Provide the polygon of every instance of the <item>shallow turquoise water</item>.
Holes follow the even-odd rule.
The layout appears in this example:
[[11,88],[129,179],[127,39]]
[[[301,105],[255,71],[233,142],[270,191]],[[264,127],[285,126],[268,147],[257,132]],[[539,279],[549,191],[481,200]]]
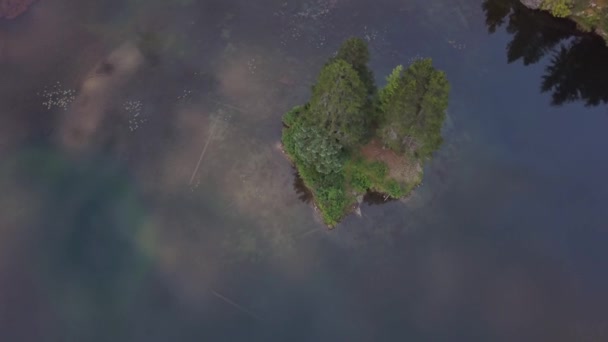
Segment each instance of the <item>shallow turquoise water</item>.
[[[585,107],[585,98],[552,106],[552,93],[539,90],[554,50],[547,49],[538,62],[524,67],[521,59],[509,64],[507,56],[522,45],[510,44],[516,31],[532,38],[522,52],[560,36],[546,27],[571,35],[569,24],[521,11],[490,35],[481,1],[465,0],[404,1],[322,0],[292,1],[61,1],[42,1],[17,20],[0,23],[0,155],[0,211],[0,338],[7,341],[325,340],[504,341],[601,341],[607,338],[606,218],[608,160],[604,152],[608,122],[605,103]],[[282,112],[306,99],[317,72],[343,39],[354,34],[369,39],[376,75],[386,75],[394,65],[429,56],[447,73],[453,87],[443,149],[425,167],[424,184],[406,201],[363,207],[363,217],[350,216],[336,229],[328,232],[294,188],[294,172],[278,150]],[[603,94],[601,84],[566,78],[560,84],[586,90],[580,94]],[[606,67],[583,58],[569,60],[566,66],[592,65],[600,79]],[[606,49],[593,48],[593,54],[603,55]]]

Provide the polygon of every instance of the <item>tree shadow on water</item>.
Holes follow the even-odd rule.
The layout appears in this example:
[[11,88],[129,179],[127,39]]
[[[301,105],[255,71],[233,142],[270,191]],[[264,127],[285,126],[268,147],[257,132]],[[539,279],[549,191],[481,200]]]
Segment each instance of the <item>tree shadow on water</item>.
[[396,201],[396,199],[390,197],[384,194],[377,192],[369,191],[364,195],[363,200],[363,202],[370,206],[375,205],[381,205],[390,202]]
[[545,12],[532,10],[524,6],[517,0],[485,0],[482,5],[484,11],[489,32],[493,33],[500,27],[506,24],[506,31],[513,36],[507,47],[507,55],[509,63],[521,60],[524,65],[536,64],[545,57],[551,57],[542,78],[541,90],[552,94],[552,104],[558,106],[572,102],[582,101],[587,106],[595,106],[608,103],[608,48],[604,40],[595,34],[579,31],[572,20],[556,18]]
[[307,204],[311,203],[313,198],[312,192],[307,188],[299,174],[295,171],[294,177],[294,181],[293,186],[299,199],[303,202]]

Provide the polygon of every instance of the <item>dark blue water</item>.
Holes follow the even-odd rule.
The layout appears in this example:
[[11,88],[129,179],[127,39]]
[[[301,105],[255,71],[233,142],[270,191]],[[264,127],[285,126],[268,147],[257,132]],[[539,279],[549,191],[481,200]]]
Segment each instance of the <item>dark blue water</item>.
[[[577,33],[570,23],[525,10],[512,1],[445,0],[419,1],[308,0],[298,1],[56,1],[41,1],[21,18],[0,23],[0,337],[1,341],[404,341],[607,341],[608,215],[608,158],[606,154],[608,118],[605,49],[595,38]],[[349,216],[335,230],[327,231],[310,205],[300,199],[293,170],[278,148],[282,112],[306,99],[318,70],[345,38],[354,35],[368,39],[379,84],[394,65],[432,56],[435,65],[447,72],[452,88],[444,146],[425,167],[424,184],[407,200],[363,207],[363,217]],[[490,35],[491,23],[503,23]]]

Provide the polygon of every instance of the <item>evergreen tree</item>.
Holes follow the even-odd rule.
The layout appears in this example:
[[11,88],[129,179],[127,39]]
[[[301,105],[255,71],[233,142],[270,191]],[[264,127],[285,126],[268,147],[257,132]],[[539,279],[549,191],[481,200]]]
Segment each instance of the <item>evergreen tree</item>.
[[[414,127],[413,131],[413,135],[418,136],[422,143],[416,152],[418,156],[423,158],[428,157],[441,146],[443,139],[441,135],[441,131],[448,105],[448,99],[450,87],[446,77],[445,73],[432,69],[428,85],[422,99],[420,106],[420,114]],[[430,69],[433,66],[429,62]]]
[[380,104],[382,108],[380,109],[386,110],[385,106],[389,103],[391,98],[396,94],[399,89],[400,85],[400,80],[403,74],[404,69],[402,65],[398,65],[400,66],[395,67],[391,73],[386,79],[387,83],[384,88],[381,89],[379,93],[379,98]]
[[369,120],[365,113],[365,107],[367,99],[366,90],[357,73],[350,64],[342,60],[338,59],[323,68],[313,89],[313,95],[303,118],[308,125],[318,127],[341,145],[347,148],[352,148],[361,142],[367,131]]
[[368,68],[369,58],[370,60],[369,50],[366,42],[360,38],[353,37],[346,40],[341,46],[334,60],[339,59],[343,60],[350,64],[357,73],[370,95],[374,93],[376,89],[372,71]]
[[294,128],[295,130],[293,140],[295,144],[294,148],[296,156],[309,167],[314,168],[319,173],[325,175],[338,172],[342,169],[341,153],[342,147],[336,142],[326,136],[319,128],[312,126],[298,126]]
[[435,69],[432,65],[431,59],[424,59],[413,63],[408,69],[402,72],[402,67],[397,67],[389,77],[387,86],[380,91],[381,104],[383,115],[380,130],[380,135],[384,143],[392,149],[399,153],[411,152],[421,158],[426,158],[439,147],[442,141],[441,134],[441,127],[446,114],[449,86],[445,74]]

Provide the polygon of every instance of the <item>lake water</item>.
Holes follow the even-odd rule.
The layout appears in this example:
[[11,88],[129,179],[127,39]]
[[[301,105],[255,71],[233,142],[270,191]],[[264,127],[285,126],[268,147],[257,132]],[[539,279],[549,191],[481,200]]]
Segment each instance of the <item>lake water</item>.
[[[512,1],[450,0],[230,0],[110,0],[106,1],[44,0],[17,19],[0,23],[0,341],[608,341],[608,182],[608,133],[606,49],[593,38],[577,35],[570,24],[516,7]],[[362,217],[348,216],[336,229],[328,231],[296,185],[295,173],[280,151],[281,115],[290,108],[305,101],[319,69],[345,38],[355,35],[368,39],[379,84],[395,65],[430,56],[448,74],[452,90],[442,149],[425,166],[424,184],[407,200],[363,206]],[[488,24],[504,22],[491,33]]]

